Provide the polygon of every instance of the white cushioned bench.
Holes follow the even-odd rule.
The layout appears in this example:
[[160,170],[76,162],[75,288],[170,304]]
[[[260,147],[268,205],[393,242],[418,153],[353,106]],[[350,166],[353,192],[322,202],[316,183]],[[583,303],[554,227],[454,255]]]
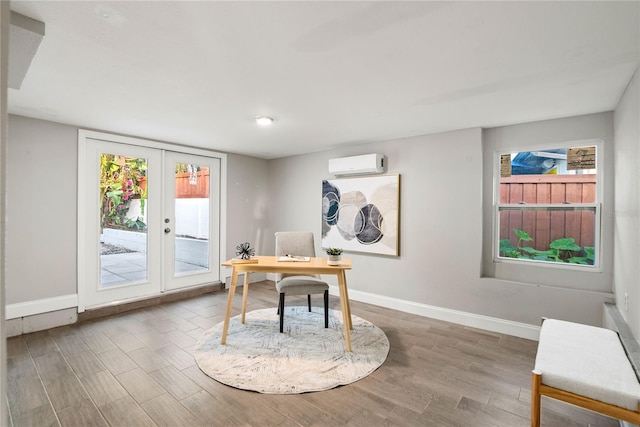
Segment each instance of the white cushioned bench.
[[607,329],[547,318],[542,324],[535,365],[532,375],[532,405],[531,426],[536,427],[540,426],[541,395],[546,396],[572,404],[616,418],[640,424],[640,384],[616,332]]

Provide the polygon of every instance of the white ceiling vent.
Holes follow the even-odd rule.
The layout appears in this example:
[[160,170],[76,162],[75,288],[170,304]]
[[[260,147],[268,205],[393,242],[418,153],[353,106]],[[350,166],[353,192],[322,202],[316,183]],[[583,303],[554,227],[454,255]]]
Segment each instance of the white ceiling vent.
[[45,25],[44,23],[17,13],[12,11],[10,19],[9,49],[8,66],[8,88],[20,89],[24,78],[45,34]]
[[339,158],[329,160],[329,172],[334,175],[338,176],[351,175],[356,175],[377,174],[385,172],[385,160],[383,154],[368,154],[356,156]]

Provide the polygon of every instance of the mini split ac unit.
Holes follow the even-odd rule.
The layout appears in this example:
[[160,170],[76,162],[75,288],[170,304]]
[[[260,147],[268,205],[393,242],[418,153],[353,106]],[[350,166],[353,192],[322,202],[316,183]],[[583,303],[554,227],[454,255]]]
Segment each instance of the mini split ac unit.
[[376,174],[385,173],[385,165],[384,156],[381,154],[369,154],[363,155],[332,159],[329,160],[329,172],[335,176],[353,175]]

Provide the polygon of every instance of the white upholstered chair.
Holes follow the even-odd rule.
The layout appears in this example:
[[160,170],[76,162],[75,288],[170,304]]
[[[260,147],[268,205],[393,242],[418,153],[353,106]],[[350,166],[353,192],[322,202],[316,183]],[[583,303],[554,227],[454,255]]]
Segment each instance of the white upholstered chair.
[[[283,273],[276,274],[276,288],[279,294],[279,300],[278,311],[280,318],[280,332],[283,333],[285,295],[307,295],[308,308],[311,312],[311,294],[324,294],[324,312],[325,328],[328,328],[328,291],[329,287],[327,283],[321,280],[319,275],[295,275]],[[292,255],[301,256],[315,257],[314,237],[312,232],[275,232],[276,248],[276,256]]]

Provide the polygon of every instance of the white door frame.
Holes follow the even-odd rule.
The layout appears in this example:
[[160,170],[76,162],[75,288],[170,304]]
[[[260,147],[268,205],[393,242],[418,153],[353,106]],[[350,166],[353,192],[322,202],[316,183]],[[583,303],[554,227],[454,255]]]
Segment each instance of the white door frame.
[[[151,148],[218,158],[220,159],[220,193],[219,216],[220,220],[219,241],[219,252],[221,261],[226,259],[226,218],[227,184],[226,180],[227,174],[227,154],[207,150],[182,146],[138,138],[80,129],[78,135],[78,190],[77,221],[77,269],[78,312],[84,312],[86,307],[86,300],[85,289],[86,283],[85,278],[87,273],[84,260],[88,250],[94,248],[86,248],[85,241],[85,235],[87,224],[87,215],[86,210],[87,196],[92,191],[86,187],[91,184],[85,179],[86,173],[86,166],[83,161],[86,151],[87,140],[91,139]],[[222,266],[218,266],[220,279],[224,277],[225,270]]]

